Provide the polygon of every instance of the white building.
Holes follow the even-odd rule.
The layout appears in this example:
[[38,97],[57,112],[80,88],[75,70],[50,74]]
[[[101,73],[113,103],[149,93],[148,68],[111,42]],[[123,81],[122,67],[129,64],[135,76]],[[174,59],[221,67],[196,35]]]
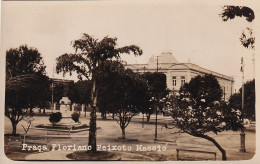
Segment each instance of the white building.
[[215,76],[219,83],[223,91],[223,98],[225,98],[225,100],[228,100],[230,96],[234,93],[234,81],[233,77],[228,76],[209,70],[192,63],[179,63],[176,59],[172,54],[171,52],[165,51],[167,52],[163,52],[158,56],[152,56],[149,60],[147,64],[128,64],[127,63],[126,68],[132,69],[135,72],[156,72],[158,66],[158,72],[162,72],[166,75],[167,85],[168,89],[176,91],[178,91],[182,85],[186,82],[188,83],[192,78],[198,75],[213,74],[211,75]]

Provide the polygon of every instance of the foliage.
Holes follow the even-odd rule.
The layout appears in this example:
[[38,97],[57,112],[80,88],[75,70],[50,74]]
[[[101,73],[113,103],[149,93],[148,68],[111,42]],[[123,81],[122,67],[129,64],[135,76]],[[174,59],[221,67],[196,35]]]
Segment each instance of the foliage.
[[[223,21],[225,21],[233,19],[237,16],[242,17],[242,16],[245,17],[248,22],[252,22],[254,20],[255,16],[254,11],[250,8],[243,6],[224,6],[221,14],[219,15],[221,16]],[[253,32],[252,29],[247,27],[246,30],[247,30],[247,34],[244,30],[242,33],[240,39],[242,45],[246,48],[250,48],[254,50],[255,37],[252,36]]]
[[254,50],[255,49],[254,45],[255,41],[255,36],[254,38],[253,33],[252,29],[251,29],[247,27],[246,30],[247,31],[243,31],[240,38],[241,43],[244,47],[249,48]]
[[53,101],[57,103],[59,103],[60,99],[65,96],[64,92],[65,88],[64,90],[65,86],[61,83],[57,83],[59,84],[54,84],[53,87]]
[[116,58],[120,58],[120,54],[133,52],[135,56],[136,55],[140,55],[142,54],[142,50],[137,46],[133,45],[117,48],[117,38],[111,38],[107,36],[102,39],[102,40],[98,42],[98,39],[96,39],[89,35],[84,33],[81,39],[76,40],[72,42],[72,46],[75,50],[75,53],[68,54],[64,54],[57,58],[57,64],[56,69],[58,74],[59,73],[63,72],[63,74],[70,73],[71,76],[73,71],[74,71],[78,74],[78,78],[82,80],[82,75],[83,76],[88,79],[90,78],[98,65],[99,64],[109,59]]
[[202,76],[199,75],[192,79],[188,84],[184,85],[180,91],[180,97],[175,97],[176,101],[176,105],[172,104],[173,109],[172,112],[172,116],[175,122],[175,126],[180,129],[180,131],[191,135],[196,137],[200,137],[208,140],[215,144],[216,147],[221,151],[223,160],[226,160],[226,153],[224,149],[220,146],[216,140],[206,133],[212,132],[216,134],[225,130],[230,130],[236,131],[240,129],[244,129],[242,122],[242,114],[240,110],[232,107],[224,101],[220,101],[222,93],[216,91],[221,91],[219,85],[217,81],[212,75],[208,75]]
[[76,123],[80,121],[79,120],[80,114],[76,112],[74,112],[71,116],[72,118]]
[[133,53],[135,56],[142,55],[142,50],[138,46],[134,45],[127,46],[121,47],[117,47],[117,38],[111,38],[107,36],[100,40],[96,39],[89,35],[84,33],[81,38],[72,42],[72,46],[75,50],[75,53],[67,53],[62,55],[56,59],[57,61],[56,71],[59,73],[63,72],[63,75],[69,72],[71,76],[73,71],[78,74],[78,78],[82,80],[82,75],[89,80],[92,80],[91,99],[92,104],[92,109],[90,123],[89,137],[89,141],[88,145],[92,147],[92,151],[96,151],[96,108],[98,91],[96,85],[96,76],[97,78],[96,71],[97,67],[107,60],[114,59],[112,58],[119,59],[121,54],[127,53],[128,54]]
[[251,8],[244,6],[225,6],[221,9],[223,9],[221,14],[219,15],[221,16],[223,21],[226,21],[230,19],[234,19],[236,16],[243,17],[241,16],[245,17],[248,22],[252,22],[253,21],[255,17],[254,12]]
[[150,117],[154,112],[157,108],[158,104],[159,105],[161,110],[162,110],[162,104],[160,101],[156,101],[165,97],[169,94],[169,90],[167,90],[166,77],[166,75],[162,73],[158,72],[145,72],[142,76],[147,80],[149,93],[147,98],[145,98],[149,100],[144,101],[144,103],[143,112],[146,113],[147,121],[148,123],[150,118]]
[[19,122],[25,117],[32,114],[32,107],[42,107],[46,106],[50,98],[50,83],[49,79],[45,74],[45,68],[44,63],[40,54],[37,49],[33,48],[29,48],[25,45],[18,48],[10,49],[6,53],[6,75],[5,110],[5,114],[10,120],[12,124],[13,130],[12,134],[16,134],[16,127]]
[[45,74],[45,70],[46,66],[45,66],[42,58],[40,53],[39,53],[37,49],[31,47],[29,48],[28,49],[27,45],[23,45],[18,48],[12,48],[6,51],[6,78],[7,80],[10,78],[22,75],[31,74],[36,74],[34,73],[46,75]]
[[56,113],[54,113],[50,114],[49,121],[54,125],[59,122],[62,118],[62,113],[58,112]]
[[87,80],[80,80],[75,83],[74,84],[76,92],[78,96],[77,100],[76,98],[75,101],[76,103],[85,104],[90,104],[91,100],[90,98],[91,96],[91,88],[92,84],[91,81]]
[[166,81],[166,75],[160,72],[145,72],[143,75],[143,77],[147,80],[149,87],[149,91],[151,95],[151,96],[156,97],[165,97],[168,93]]
[[71,101],[71,103],[77,102],[78,98],[79,99],[78,95],[78,91],[76,87],[74,82],[70,82],[68,83],[60,83],[54,84],[53,94],[54,96],[54,102],[59,103],[60,99],[63,97],[68,97]]
[[189,83],[187,83],[180,88],[180,95],[181,97],[185,95],[190,94],[191,98],[196,100],[201,98],[202,96],[205,101],[205,102],[210,103],[216,101],[220,101],[222,97],[223,91],[222,91],[218,82],[216,78],[212,75],[202,75],[204,76],[199,75],[191,79]]
[[217,101],[209,103],[200,100],[200,101],[192,99],[187,99],[183,98],[179,103],[177,108],[174,109],[172,115],[175,121],[175,126],[180,129],[180,131],[191,135],[196,137],[200,137],[208,140],[214,143],[217,148],[221,151],[223,160],[226,160],[226,153],[224,149],[219,145],[215,139],[206,134],[206,133],[210,132],[214,132],[216,134],[225,130],[232,130],[236,131],[243,128],[242,120],[242,116],[240,110],[233,109],[231,106],[222,101],[221,102]]
[[255,120],[255,80],[253,80],[246,82],[244,85],[244,111],[242,111],[241,107],[243,106],[241,105],[242,99],[242,88],[240,88],[239,92],[235,94],[232,95],[229,100],[231,106],[236,109],[240,109],[245,116],[245,117],[250,119]]
[[[48,77],[43,75],[33,74],[29,74],[31,75],[22,75],[10,78],[9,79],[6,83],[6,105],[9,107],[15,108],[15,107],[19,106],[22,108],[30,108],[37,107],[42,108],[46,106],[50,100],[50,94],[51,96],[50,89],[50,81]],[[38,91],[41,90],[41,92]],[[18,100],[16,101],[13,100]]]
[[123,65],[119,62],[115,61],[107,61],[99,68],[104,70],[103,76],[99,76],[98,80],[99,82],[97,86],[100,91],[103,95],[99,95],[99,104],[98,102],[99,107],[104,108],[110,112],[115,114],[118,118],[116,120],[120,127],[122,131],[122,138],[125,139],[125,130],[131,120],[131,118],[139,112],[142,111],[145,101],[149,101],[148,92],[148,87],[145,79],[141,76],[128,69],[124,69]]

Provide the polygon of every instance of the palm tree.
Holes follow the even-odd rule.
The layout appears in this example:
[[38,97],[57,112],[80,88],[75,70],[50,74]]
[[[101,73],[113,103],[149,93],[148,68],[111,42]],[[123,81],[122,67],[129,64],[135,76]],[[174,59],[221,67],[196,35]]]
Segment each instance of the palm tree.
[[88,145],[92,147],[91,151],[96,151],[96,107],[98,94],[98,90],[96,86],[96,77],[97,79],[96,73],[98,65],[107,60],[115,59],[119,59],[121,54],[129,54],[132,52],[135,56],[142,55],[142,50],[138,46],[134,45],[127,46],[121,47],[117,47],[117,38],[111,38],[107,36],[100,40],[96,39],[89,35],[84,33],[81,39],[76,40],[72,42],[72,46],[76,52],[68,54],[67,53],[60,56],[56,59],[57,61],[56,71],[59,73],[63,72],[63,75],[70,72],[70,76],[74,71],[78,74],[78,78],[81,80],[83,76],[89,80],[92,80],[91,101],[92,110],[90,115],[91,117],[90,121],[89,140]]

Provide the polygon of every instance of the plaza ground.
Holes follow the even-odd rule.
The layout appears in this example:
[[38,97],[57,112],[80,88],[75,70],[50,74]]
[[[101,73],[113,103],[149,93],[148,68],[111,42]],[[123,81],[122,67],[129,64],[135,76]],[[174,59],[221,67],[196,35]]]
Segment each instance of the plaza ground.
[[[216,159],[221,161],[221,153],[212,143],[204,139],[191,136],[184,133],[175,133],[179,130],[175,128],[171,129],[167,129],[161,125],[161,124],[170,122],[170,117],[159,116],[158,125],[158,141],[154,142],[155,124],[155,116],[153,115],[149,123],[143,123],[142,115],[134,117],[126,129],[126,141],[118,140],[121,136],[121,130],[116,121],[112,119],[112,117],[108,116],[107,120],[102,120],[99,112],[97,115],[97,127],[101,127],[97,131],[97,145],[101,145],[106,147],[113,146],[122,146],[131,147],[132,151],[112,151],[116,154],[123,160],[150,161],[150,160],[163,161],[173,161],[177,160],[176,155],[176,149],[188,149],[195,150],[217,152]],[[52,144],[61,145],[71,145],[82,146],[88,144],[88,131],[72,134],[71,133],[71,138],[48,138],[45,141],[46,131],[32,129],[29,130],[28,135],[37,136],[40,138],[35,140],[35,144],[40,145],[46,145],[49,150],[41,152],[35,151],[23,151],[22,148],[20,138],[13,138],[9,136],[5,136],[6,152],[7,150],[6,156],[11,159],[16,160],[70,160],[65,156],[73,151],[50,151]],[[207,134],[211,136],[226,150],[228,160],[248,160],[254,157],[256,145],[255,127],[249,127],[246,131],[246,153],[239,152],[240,144],[240,132],[226,131],[222,132],[217,135],[211,133]],[[49,116],[35,116],[35,120],[33,122],[33,126],[41,124],[49,124]],[[153,146],[159,148],[166,147],[165,151],[145,151],[136,151],[136,148],[141,145],[144,147]],[[12,130],[11,124],[8,118],[5,118],[5,134],[11,134]],[[83,113],[80,118],[80,123],[89,125],[89,112],[85,118]],[[17,125],[17,134],[23,134],[24,132],[22,126],[26,122],[22,121]],[[194,152],[194,158],[202,155]],[[213,159],[213,155],[207,158]]]

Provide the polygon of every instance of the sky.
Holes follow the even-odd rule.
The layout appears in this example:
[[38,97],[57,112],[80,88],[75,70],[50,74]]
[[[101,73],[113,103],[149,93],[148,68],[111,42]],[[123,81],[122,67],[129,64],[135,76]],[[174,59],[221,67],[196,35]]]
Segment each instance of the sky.
[[[6,50],[19,47],[21,45],[26,44],[30,47],[37,48],[43,57],[46,66],[47,76],[63,79],[62,75],[53,74],[53,69],[56,63],[55,59],[59,56],[65,53],[72,53],[71,41],[78,39],[85,33],[99,39],[108,36],[118,38],[118,47],[133,44],[140,46],[143,51],[143,55],[139,57],[135,57],[132,55],[123,55],[121,58],[130,64],[139,63],[147,63],[149,59],[152,55],[159,55],[162,51],[169,50],[173,53],[174,57],[181,63],[190,62],[210,70],[230,76],[234,77],[236,90],[240,89],[242,82],[242,78],[240,70],[241,57],[244,56],[245,70],[245,81],[252,79],[254,77],[253,73],[252,58],[253,51],[245,48],[240,43],[239,38],[243,30],[247,27],[256,28],[255,22],[249,23],[243,18],[236,18],[223,23],[219,14],[221,13],[223,4],[203,0],[199,1],[193,0],[182,1],[178,0],[174,1],[143,1],[129,0],[117,1],[119,0],[107,1],[76,1],[72,2],[68,1],[62,2],[40,1],[36,2],[28,1],[16,1],[2,2],[2,25],[1,48],[1,58],[5,55]],[[65,76],[64,78],[77,80],[75,76]],[[248,6],[254,10],[254,6]]]

